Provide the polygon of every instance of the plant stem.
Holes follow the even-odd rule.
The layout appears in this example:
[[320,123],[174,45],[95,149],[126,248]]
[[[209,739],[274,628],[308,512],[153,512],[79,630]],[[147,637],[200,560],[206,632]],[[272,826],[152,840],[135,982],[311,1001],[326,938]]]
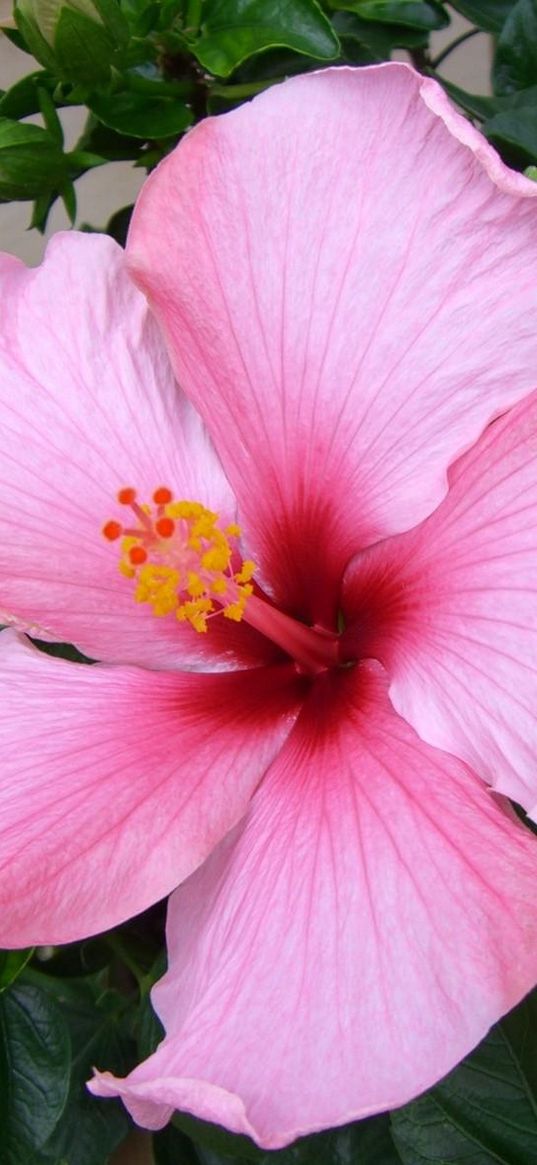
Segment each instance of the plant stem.
[[201,22],[202,6],[202,0],[189,0],[187,7],[185,26],[185,32],[192,36],[197,36]]
[[463,43],[479,34],[482,30],[478,28],[474,28],[463,33],[452,42],[435,58],[431,62],[431,67],[436,69],[451,53]]
[[131,973],[135,979],[141,994],[145,993],[144,990],[144,982],[146,975],[133,958],[123,942],[115,933],[106,934],[106,942],[110,949]]

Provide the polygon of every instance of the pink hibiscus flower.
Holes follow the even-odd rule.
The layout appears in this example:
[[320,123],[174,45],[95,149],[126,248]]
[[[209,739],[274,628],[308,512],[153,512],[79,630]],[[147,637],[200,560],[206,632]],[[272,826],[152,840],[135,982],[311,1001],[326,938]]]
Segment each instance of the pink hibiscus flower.
[[229,115],[201,123],[147,181],[128,242],[131,269],[162,327],[181,392],[176,386],[156,322],[125,270],[122,252],[106,237],[59,235],[36,272],[4,256],[0,446],[3,463],[0,556],[4,619],[49,638],[70,641],[101,662],[90,668],[43,655],[12,629],[0,637],[2,700],[2,943],[69,941],[115,924],[173,890],[168,921],[169,968],[153,995],[167,1038],[125,1081],[103,1073],[91,1085],[97,1095],[121,1095],[138,1123],[157,1129],[180,1107],[276,1148],[301,1134],[402,1104],[444,1075],[537,979],[534,840],[497,790],[532,810],[536,797],[537,394],[536,186],[508,169],[432,83],[399,64],[297,77]]

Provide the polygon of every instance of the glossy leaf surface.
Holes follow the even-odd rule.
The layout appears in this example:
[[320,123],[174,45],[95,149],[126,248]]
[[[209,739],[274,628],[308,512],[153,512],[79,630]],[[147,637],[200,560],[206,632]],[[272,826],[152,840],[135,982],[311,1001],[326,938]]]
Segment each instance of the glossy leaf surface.
[[393,1136],[404,1165],[491,1165],[530,1165],[535,1159],[537,1140],[537,994],[535,993],[494,1027],[485,1041],[435,1088],[421,1098],[391,1114]]
[[16,984],[0,996],[0,1127],[2,1131],[2,1165],[18,1165],[31,1159],[49,1137],[61,1115],[68,1096],[70,1060],[70,1044],[66,1026],[58,1005],[48,994],[33,986]]
[[337,56],[339,49],[338,40],[329,22],[315,0],[209,0],[203,10],[204,18],[200,38],[190,47],[202,65],[217,76],[226,77],[243,61],[257,52],[278,46],[282,46],[323,61],[330,61]]

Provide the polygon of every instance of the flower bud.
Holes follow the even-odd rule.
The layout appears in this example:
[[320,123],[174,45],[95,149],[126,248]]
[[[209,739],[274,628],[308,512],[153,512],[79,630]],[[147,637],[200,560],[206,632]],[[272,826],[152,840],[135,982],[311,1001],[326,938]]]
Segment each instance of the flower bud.
[[66,8],[77,11],[98,24],[103,24],[97,6],[90,0],[18,0],[18,9],[28,21],[34,24],[41,35],[52,48],[54,44],[56,27],[62,10]]

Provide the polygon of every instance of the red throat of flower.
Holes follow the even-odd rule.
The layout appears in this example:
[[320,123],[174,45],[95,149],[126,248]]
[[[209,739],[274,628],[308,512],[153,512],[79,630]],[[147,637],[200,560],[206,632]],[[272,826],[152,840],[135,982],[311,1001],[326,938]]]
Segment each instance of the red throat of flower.
[[274,642],[293,658],[301,670],[314,674],[339,664],[338,636],[323,629],[308,627],[280,611],[255,593],[252,581],[256,566],[252,560],[242,560],[239,547],[240,527],[235,524],[222,525],[217,514],[195,501],[175,499],[167,487],[162,486],[153,491],[152,504],[138,503],[135,489],[128,487],[120,490],[116,498],[121,505],[129,508],[134,517],[127,526],[114,519],[107,522],[102,529],[103,536],[110,542],[120,540],[119,568],[122,574],[135,582],[134,599],[140,603],[148,603],[156,616],[174,615],[180,622],[188,622],[198,633],[206,633],[211,619],[219,615],[236,622],[244,620]]

